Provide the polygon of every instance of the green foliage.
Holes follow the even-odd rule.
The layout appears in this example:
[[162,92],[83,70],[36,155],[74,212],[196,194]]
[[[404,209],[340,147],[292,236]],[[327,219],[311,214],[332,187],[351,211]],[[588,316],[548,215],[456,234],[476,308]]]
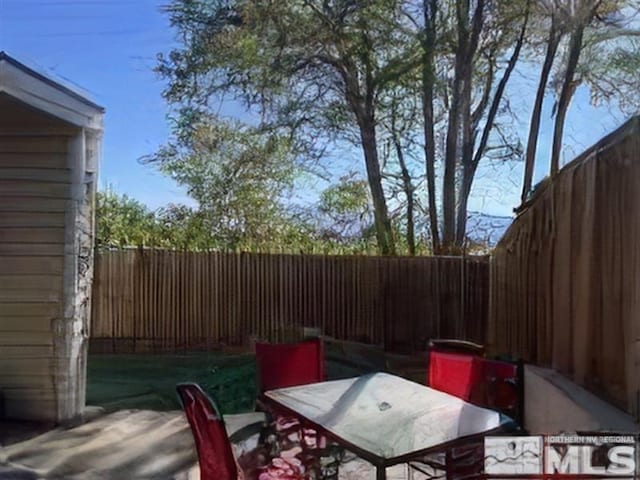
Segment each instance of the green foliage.
[[[191,208],[183,205],[170,204],[153,212],[139,202],[125,195],[118,195],[112,189],[97,193],[97,246],[103,248],[142,247],[199,251],[208,250],[256,251],[267,252],[347,254],[374,253],[375,247],[370,230],[366,228],[353,235],[341,235],[332,230],[334,226],[330,217],[318,222],[314,214],[288,211],[286,217],[259,220],[258,215],[250,214],[257,229],[246,233],[232,225],[222,229],[209,210]],[[356,219],[349,216],[357,211],[345,204],[342,211],[343,219]],[[341,204],[345,201],[335,200]]]
[[376,77],[376,83],[381,87],[393,80],[406,69],[406,61],[417,62],[417,38],[408,37],[397,25],[404,23],[398,1],[374,0],[363,2],[323,2],[300,0],[281,2],[264,2],[257,0],[215,0],[200,2],[173,0],[166,9],[173,27],[183,42],[167,54],[160,54],[157,70],[169,82],[164,97],[173,105],[195,105],[208,110],[212,98],[232,96],[247,107],[259,110],[262,123],[294,129],[309,128],[317,135],[327,133],[326,129],[339,133],[346,127],[353,128],[353,113],[345,99],[345,88],[360,88],[364,85],[345,85],[345,75],[368,73]]
[[156,227],[159,237],[155,246],[173,249],[186,250],[205,250],[217,247],[215,241],[211,236],[211,231],[207,219],[198,210],[182,205],[171,204],[160,209],[155,212],[156,222]]
[[341,178],[340,182],[329,187],[322,192],[320,198],[319,211],[322,215],[325,224],[320,227],[324,239],[347,243],[355,241],[374,242],[373,215],[367,182],[351,175]]
[[[173,237],[172,243],[186,246],[205,244],[210,248],[233,249],[268,249],[289,247],[302,233],[289,208],[288,196],[299,170],[287,139],[276,134],[267,135],[239,122],[229,122],[210,116],[183,109],[174,125],[173,141],[147,160],[186,188],[199,205],[197,210],[186,210],[175,207],[168,211],[161,212],[162,222]],[[182,225],[181,230],[175,230],[174,225]]]
[[97,193],[96,224],[97,222],[96,241],[97,247],[108,248],[137,247],[149,247],[190,250],[203,250],[217,247],[210,234],[207,224],[197,210],[181,205],[170,205],[153,212],[140,202],[125,195],[120,195],[110,188],[105,191]]
[[154,214],[148,210],[145,205],[125,195],[119,195],[110,188],[105,191],[97,193],[96,226],[96,243],[100,247],[147,246],[155,244],[157,240],[158,232]]
[[[640,35],[640,32],[608,31],[602,27],[601,31],[587,31],[588,37],[584,45],[577,73],[576,83],[583,83],[589,88],[592,104],[597,106],[606,103],[618,107],[625,115],[635,115],[640,109],[640,74],[640,41],[633,36]],[[614,34],[614,38],[609,37]]]
[[370,201],[366,181],[347,177],[343,177],[339,183],[328,188],[322,192],[320,209],[330,215],[336,214],[341,215],[356,214],[362,218],[370,213]]
[[[530,75],[543,59],[551,25],[558,29],[560,52],[567,50],[567,38],[585,7],[594,6],[574,84],[588,85],[594,103],[609,102],[629,113],[637,110],[640,84],[637,34],[631,27],[638,0],[558,2],[523,0],[380,0],[352,1],[172,0],[165,9],[180,42],[168,53],[159,54],[157,72],[168,82],[164,95],[175,115],[172,141],[152,158],[163,171],[186,187],[199,204],[193,228],[207,231],[215,248],[289,249],[378,248],[384,252],[425,251],[429,239],[436,250],[457,253],[468,240],[466,230],[467,204],[477,172],[489,161],[518,161],[523,156],[518,131],[528,112],[513,112],[507,86],[513,73]],[[348,183],[332,177],[316,208],[301,215],[290,204],[301,171],[314,173],[330,171],[325,152],[345,145],[362,149],[364,166],[345,154],[342,167],[360,172],[361,179]],[[218,113],[226,107],[244,108],[253,125],[223,120]],[[559,56],[554,68],[557,88],[564,75],[566,60]],[[171,242],[181,245],[201,244],[194,232]]]
[[375,217],[376,232],[381,250],[393,252],[393,240],[388,229],[389,222],[375,138],[378,96],[387,86],[416,65],[419,54],[416,37],[408,36],[394,22],[405,22],[397,1],[375,0],[364,2],[310,2],[303,0],[284,2],[266,2],[251,0],[197,2],[174,0],[167,9],[173,26],[183,42],[167,55],[160,55],[157,71],[169,82],[164,97],[176,108],[188,106],[201,112],[211,113],[212,100],[232,99],[258,115],[260,131],[287,138],[290,151],[309,168],[316,168],[327,146],[337,138],[362,148]]

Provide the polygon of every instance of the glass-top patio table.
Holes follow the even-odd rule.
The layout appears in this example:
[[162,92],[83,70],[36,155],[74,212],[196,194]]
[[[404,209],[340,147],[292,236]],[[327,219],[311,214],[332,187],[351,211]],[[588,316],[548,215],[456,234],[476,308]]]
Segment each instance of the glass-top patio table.
[[498,431],[505,427],[510,420],[497,412],[475,406],[451,395],[390,374],[376,373],[355,378],[325,382],[268,391],[262,395],[262,400],[276,410],[296,416],[323,435],[335,441],[375,466],[378,480],[386,479],[386,467],[418,459],[429,453],[439,451],[460,441]]

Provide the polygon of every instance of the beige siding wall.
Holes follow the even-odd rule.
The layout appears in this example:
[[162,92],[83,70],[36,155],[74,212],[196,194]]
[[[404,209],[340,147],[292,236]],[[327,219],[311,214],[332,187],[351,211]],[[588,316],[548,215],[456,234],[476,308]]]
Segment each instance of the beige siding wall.
[[54,344],[52,326],[54,320],[63,316],[63,286],[65,227],[65,208],[71,196],[71,172],[67,154],[69,139],[65,136],[4,135],[0,131],[0,352],[0,391],[3,398],[1,416],[26,418],[54,418],[56,414],[53,355]]

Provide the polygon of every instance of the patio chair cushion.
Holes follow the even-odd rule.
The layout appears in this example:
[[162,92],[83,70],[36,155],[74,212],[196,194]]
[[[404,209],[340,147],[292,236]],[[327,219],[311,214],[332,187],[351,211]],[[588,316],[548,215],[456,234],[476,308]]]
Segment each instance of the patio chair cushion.
[[292,344],[281,344],[259,343],[255,344],[259,391],[263,392],[269,390],[319,382],[324,381],[324,358],[322,342],[319,338]]

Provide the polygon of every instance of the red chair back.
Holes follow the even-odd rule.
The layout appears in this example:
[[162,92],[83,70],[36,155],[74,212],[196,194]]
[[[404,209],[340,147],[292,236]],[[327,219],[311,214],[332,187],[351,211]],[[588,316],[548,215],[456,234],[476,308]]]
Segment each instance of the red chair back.
[[197,384],[179,384],[176,388],[186,416],[190,425],[195,442],[199,461],[201,480],[238,480],[244,478],[238,468],[232,448],[226,432],[223,419],[215,404]]
[[490,360],[480,356],[431,350],[429,354],[429,370],[428,386],[440,390],[482,407],[491,408],[507,415],[522,426],[524,407],[523,371],[521,365],[504,361]]
[[313,339],[293,344],[280,344],[258,343],[255,346],[259,392],[275,389],[320,382],[324,380],[324,353],[321,339]]
[[485,406],[496,409],[508,415],[517,420],[521,421],[523,382],[521,367],[517,364],[503,361],[482,359],[483,367],[483,375],[486,386],[486,395]]
[[482,371],[479,357],[471,355],[430,350],[429,357],[428,385],[433,388],[455,396],[467,401],[472,401],[476,395],[478,386],[482,384]]

